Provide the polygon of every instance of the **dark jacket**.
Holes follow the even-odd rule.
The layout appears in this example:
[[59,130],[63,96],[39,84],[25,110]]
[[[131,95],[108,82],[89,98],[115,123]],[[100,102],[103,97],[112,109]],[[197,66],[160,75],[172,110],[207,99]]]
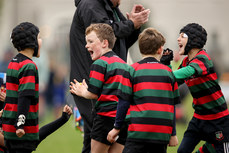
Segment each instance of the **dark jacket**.
[[[106,23],[112,26],[115,34],[117,38],[113,51],[125,61],[126,61],[128,48],[133,45],[136,41],[141,30],[135,30],[133,22],[131,20],[127,20],[120,11],[119,8],[112,8],[112,4],[109,0],[75,0],[75,4],[77,8],[72,22],[70,33],[70,47],[71,63],[70,82],[74,79],[81,81],[85,78],[88,82],[90,67],[92,61],[89,53],[85,47],[86,43],[85,38],[85,31],[88,26],[92,23]],[[119,19],[115,16],[112,9],[113,9],[117,12]]]

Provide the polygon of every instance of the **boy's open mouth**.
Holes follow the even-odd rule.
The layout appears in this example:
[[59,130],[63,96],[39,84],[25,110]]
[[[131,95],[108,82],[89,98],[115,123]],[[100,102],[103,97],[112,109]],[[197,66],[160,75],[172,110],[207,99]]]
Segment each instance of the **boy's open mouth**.
[[90,55],[93,55],[94,52],[91,50],[89,50]]
[[182,44],[178,44],[180,49],[181,48],[184,46]]

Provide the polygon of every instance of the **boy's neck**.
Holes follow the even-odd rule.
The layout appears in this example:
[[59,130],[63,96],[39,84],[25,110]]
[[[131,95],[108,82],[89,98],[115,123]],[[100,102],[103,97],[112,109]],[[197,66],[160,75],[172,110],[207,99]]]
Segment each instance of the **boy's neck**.
[[160,57],[161,58],[159,54],[151,55],[146,55],[142,54],[143,59],[150,57],[153,57],[159,61],[160,61]]
[[26,56],[31,59],[32,59],[34,51],[33,49],[28,48],[26,49],[25,49],[21,51],[18,52]]
[[102,51],[102,55],[106,54],[108,52],[113,50],[109,48],[108,48]]
[[189,61],[192,60],[201,49],[197,48],[193,48],[195,49],[191,49],[188,53],[188,57]]

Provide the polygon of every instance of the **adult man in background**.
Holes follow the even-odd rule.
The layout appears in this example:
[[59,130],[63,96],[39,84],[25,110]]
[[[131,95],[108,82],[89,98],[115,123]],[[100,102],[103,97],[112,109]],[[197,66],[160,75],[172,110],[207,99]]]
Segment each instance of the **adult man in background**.
[[[89,53],[85,47],[86,43],[85,38],[85,29],[92,23],[106,23],[111,25],[117,38],[113,51],[120,57],[125,61],[127,60],[127,54],[128,48],[132,46],[136,41],[140,32],[140,27],[148,21],[150,11],[144,9],[142,5],[135,5],[130,13],[127,13],[127,20],[121,12],[118,7],[121,0],[75,0],[75,5],[77,8],[75,13],[73,19],[70,32],[70,56],[71,60],[70,81],[74,81],[72,80],[75,79],[80,82],[85,78],[87,83],[89,77],[90,65],[92,64],[92,60]],[[82,153],[90,153],[90,133],[92,125],[93,119],[93,115],[92,111],[95,101],[91,100],[87,100],[78,96],[74,95],[74,100],[79,110],[84,121],[84,144],[83,148]]]

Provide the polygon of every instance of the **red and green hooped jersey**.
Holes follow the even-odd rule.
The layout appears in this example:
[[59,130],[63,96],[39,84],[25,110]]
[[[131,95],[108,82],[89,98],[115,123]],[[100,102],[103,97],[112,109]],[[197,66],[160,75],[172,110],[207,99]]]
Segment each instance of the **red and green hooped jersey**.
[[179,68],[181,68],[187,66],[191,66],[196,70],[195,74],[191,77],[186,79],[185,82],[189,88],[190,91],[193,97],[193,108],[195,109],[194,116],[195,117],[199,119],[206,120],[212,120],[220,118],[225,116],[229,114],[224,96],[218,83],[218,78],[213,66],[213,63],[211,59],[207,53],[203,50],[202,50],[197,53],[197,55],[190,61],[189,62],[188,57],[184,58]]
[[167,66],[160,63],[153,57],[148,57],[132,65],[133,69],[132,77],[133,95],[133,101],[129,102],[131,104],[129,109],[130,113],[130,122],[128,130],[128,140],[131,141],[148,142],[155,143],[168,144],[170,139],[173,127],[174,113],[174,106],[176,103],[180,103],[179,93],[178,89],[178,85],[173,74],[171,69]]
[[97,100],[95,107],[97,114],[99,115],[111,117],[115,117],[116,116],[117,104],[120,98],[124,100],[129,100],[131,92],[132,92],[131,84],[129,78],[130,77],[129,70],[130,66],[128,65],[112,51],[106,53],[92,64],[91,66],[89,84],[88,91],[89,91],[95,94],[99,97]]
[[[3,124],[4,138],[8,140],[39,140],[39,131],[38,116],[39,102],[38,104],[39,97],[38,70],[36,64],[29,58],[19,53],[16,57],[12,59],[8,66],[6,82],[6,97],[4,110],[2,118],[3,120]],[[22,96],[30,96],[32,99],[31,104],[29,108],[29,111],[26,117],[24,128],[26,134],[21,138],[16,137],[16,130],[15,125],[17,118],[17,111],[18,99]]]
[[0,149],[0,153],[4,153],[4,150],[1,146]]
[[211,144],[207,142],[205,144],[198,149],[195,153],[217,153],[215,149],[215,148],[214,144]]

